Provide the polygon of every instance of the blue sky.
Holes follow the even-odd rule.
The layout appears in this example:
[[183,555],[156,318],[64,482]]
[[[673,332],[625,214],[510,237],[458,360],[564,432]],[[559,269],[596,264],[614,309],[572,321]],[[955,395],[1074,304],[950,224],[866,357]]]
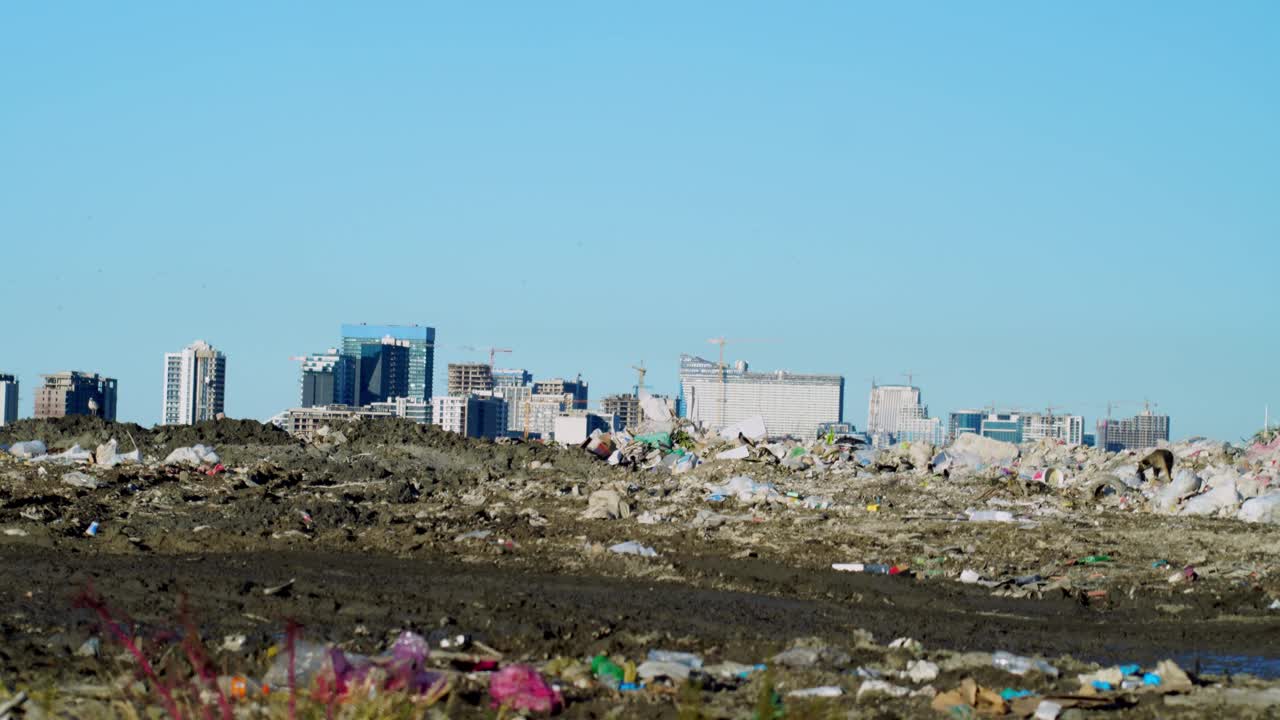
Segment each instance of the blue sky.
[[870,377],[892,383],[912,369],[935,415],[971,405],[1059,406],[1095,420],[1109,400],[1152,400],[1173,416],[1174,434],[1238,438],[1260,427],[1264,402],[1280,407],[1276,287],[1280,233],[1280,4],[1244,2],[924,3],[805,2],[485,3],[9,3],[0,9],[0,300],[8,327],[0,344],[0,368],[21,375],[25,416],[39,372],[90,369],[120,378],[122,418],[152,424],[160,415],[162,354],[202,337],[229,354],[229,414],[264,418],[296,402],[296,355],[337,344],[341,322],[417,322],[438,328],[437,392],[447,361],[486,357],[462,347],[496,344],[517,350],[501,361],[545,376],[584,373],[596,398],[632,385],[630,365],[644,360],[656,389],[674,392],[679,352],[714,353],[706,338],[776,338],[774,343],[730,345],[728,355],[760,367],[845,374],[848,419],[863,424]]

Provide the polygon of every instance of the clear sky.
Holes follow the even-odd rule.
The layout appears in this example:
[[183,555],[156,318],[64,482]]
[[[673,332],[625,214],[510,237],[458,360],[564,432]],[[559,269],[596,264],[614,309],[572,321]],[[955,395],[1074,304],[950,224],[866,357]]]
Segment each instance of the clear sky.
[[39,373],[78,368],[119,377],[121,418],[153,424],[160,417],[162,355],[201,337],[229,354],[228,414],[264,418],[297,402],[297,366],[288,358],[337,344],[341,322],[422,323],[438,328],[437,393],[448,361],[488,359],[464,346],[513,347],[499,362],[545,376],[585,374],[595,399],[633,384],[632,363],[646,362],[654,389],[674,393],[679,352],[714,353],[709,337],[777,339],[727,348],[757,368],[845,374],[847,419],[864,424],[868,381],[897,382],[913,370],[934,415],[970,405],[1056,406],[1096,420],[1108,400],[1152,400],[1172,416],[1174,434],[1237,439],[1260,428],[1265,402],[1280,414],[1278,280],[1280,228],[1280,7],[1277,2],[733,2],[253,2],[213,3],[9,2],[0,10],[0,369],[19,373],[26,416]]

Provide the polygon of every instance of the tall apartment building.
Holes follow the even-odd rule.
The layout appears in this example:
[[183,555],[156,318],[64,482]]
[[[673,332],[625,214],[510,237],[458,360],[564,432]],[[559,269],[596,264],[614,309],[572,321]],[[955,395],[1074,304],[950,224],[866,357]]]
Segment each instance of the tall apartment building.
[[202,340],[198,340],[179,352],[165,353],[164,361],[162,425],[187,425],[214,419],[224,411],[225,398],[226,358],[224,354]]
[[498,397],[474,395],[460,396],[446,395],[432,398],[432,423],[447,431],[464,435],[468,437],[495,439],[506,435],[507,422],[505,401]]
[[532,373],[524,369],[496,369],[492,371],[494,388],[513,387],[523,387],[531,385],[533,381]]
[[601,400],[601,407],[604,414],[616,416],[621,424],[622,428],[637,428],[641,422],[641,411],[639,398],[633,394],[617,394],[607,396]]
[[519,436],[523,431],[523,424],[526,410],[530,401],[532,388],[528,386],[498,386],[492,391],[477,391],[475,394],[481,397],[497,398],[503,400],[506,406],[506,435],[510,437]]
[[305,358],[301,367],[300,388],[300,403],[303,408],[332,405],[352,405],[354,401],[353,393],[354,385],[354,363],[352,357],[342,354],[337,348],[331,348],[322,353],[310,354]]
[[477,392],[492,391],[495,385],[493,371],[490,365],[483,363],[450,363],[447,368],[447,394],[456,396],[473,394]]
[[1149,409],[1138,415],[1127,419],[1105,419],[1097,421],[1096,430],[1096,446],[1110,452],[1117,452],[1128,449],[1141,449],[1155,447],[1161,441],[1168,441],[1170,436],[1170,418],[1166,415],[1155,415]]
[[1046,439],[1060,441],[1073,445],[1079,445],[1084,443],[1084,416],[1065,414],[1029,413],[1023,415],[1023,440],[1028,442]]
[[938,445],[942,444],[943,436],[941,418],[928,417],[928,411],[926,406],[916,406],[904,410],[899,416],[897,431],[894,435],[894,442],[920,442]]
[[897,432],[900,418],[910,410],[921,407],[921,393],[919,388],[914,386],[886,385],[873,385],[869,398],[866,432],[870,434],[893,434]]
[[550,439],[554,434],[556,418],[566,411],[571,410],[572,395],[543,395],[531,394],[528,401],[522,409],[523,421],[515,430],[522,436],[527,431],[531,437]]
[[561,378],[534,381],[534,395],[569,395],[570,409],[586,409],[588,404],[588,384],[579,374],[575,380],[566,380]]
[[767,431],[772,436],[813,437],[822,423],[843,422],[844,378],[838,375],[793,374],[783,371],[763,373],[749,371],[747,364],[740,361],[735,366],[722,368],[716,363],[687,353],[680,356],[680,399],[678,403],[685,417],[712,427],[721,428],[758,415],[764,418]]
[[433,396],[432,383],[434,368],[435,328],[415,325],[385,325],[343,324],[341,328],[343,337],[342,349],[343,353],[354,358],[359,355],[361,345],[370,342],[380,342],[386,337],[408,343],[408,361],[407,396],[429,402]]
[[88,415],[114,421],[116,417],[117,399],[117,380],[96,374],[73,371],[65,371],[41,376],[42,383],[36,390],[34,404],[34,418],[39,419],[56,418],[71,415]]
[[410,359],[411,347],[409,342],[386,336],[378,341],[363,341],[355,345],[355,351],[347,354],[352,355],[355,386],[352,394],[354,406],[365,406],[378,402],[384,402],[397,397],[408,397],[419,399],[410,392]]
[[19,383],[15,375],[0,373],[0,427],[16,422],[18,417]]
[[922,403],[920,387],[907,385],[873,385],[869,398],[866,431],[877,447],[902,441],[921,441],[937,444],[942,441],[941,419],[928,417],[928,406]]

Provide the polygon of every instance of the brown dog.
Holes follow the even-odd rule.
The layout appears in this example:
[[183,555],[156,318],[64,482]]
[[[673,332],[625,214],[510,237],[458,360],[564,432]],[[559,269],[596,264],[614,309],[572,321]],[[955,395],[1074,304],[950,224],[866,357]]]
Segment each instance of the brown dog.
[[1141,460],[1138,466],[1138,473],[1139,479],[1145,481],[1145,472],[1149,469],[1153,471],[1153,479],[1158,480],[1162,471],[1167,480],[1172,481],[1172,471],[1174,464],[1174,457],[1171,451],[1164,449],[1157,449]]

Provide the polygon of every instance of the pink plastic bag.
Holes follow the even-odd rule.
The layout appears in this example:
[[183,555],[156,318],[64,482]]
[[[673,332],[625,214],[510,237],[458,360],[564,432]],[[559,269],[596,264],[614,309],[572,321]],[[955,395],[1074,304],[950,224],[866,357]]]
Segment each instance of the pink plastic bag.
[[551,713],[557,712],[563,705],[563,698],[559,692],[546,683],[535,669],[527,665],[513,665],[505,668],[491,675],[489,690],[494,708],[506,706],[512,709],[534,712]]

